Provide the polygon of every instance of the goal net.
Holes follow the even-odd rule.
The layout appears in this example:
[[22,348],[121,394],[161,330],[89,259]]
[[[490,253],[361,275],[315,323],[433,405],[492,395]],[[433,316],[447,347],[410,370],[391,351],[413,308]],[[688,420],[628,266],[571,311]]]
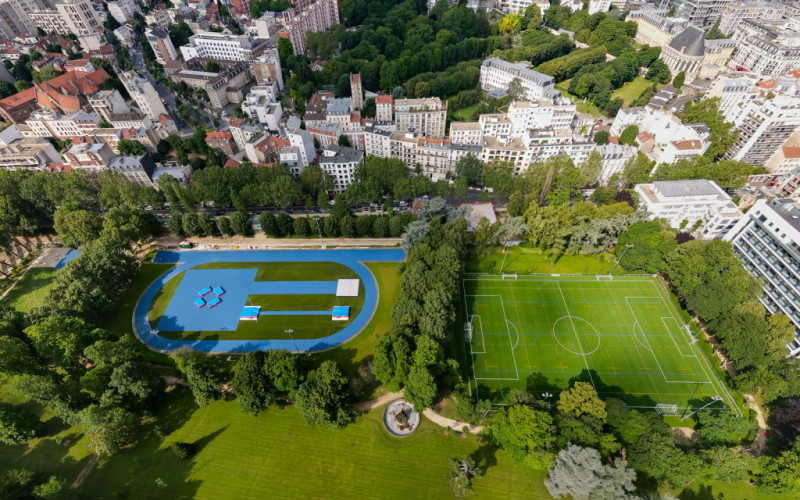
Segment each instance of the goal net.
[[471,322],[468,322],[464,323],[464,333],[466,341],[471,342],[472,338],[472,324]]
[[606,280],[613,281],[613,275],[603,275],[599,274],[597,275],[596,276],[596,280],[600,281],[601,280]]
[[655,408],[657,414],[665,416],[678,416],[678,409],[676,404],[657,404]]
[[516,274],[503,274],[502,277],[503,280],[508,279],[517,279],[518,277],[519,276],[515,273]]

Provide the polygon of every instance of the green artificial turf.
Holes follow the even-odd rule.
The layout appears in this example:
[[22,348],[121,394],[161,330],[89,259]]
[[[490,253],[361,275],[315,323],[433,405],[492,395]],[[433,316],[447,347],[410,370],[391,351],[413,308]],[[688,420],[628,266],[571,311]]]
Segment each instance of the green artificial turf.
[[[473,340],[468,346],[471,352],[475,388],[480,398],[490,398],[497,403],[503,403],[510,388],[526,387],[535,394],[546,393],[556,394],[579,379],[592,383],[603,398],[622,398],[630,407],[651,408],[658,404],[676,404],[681,411],[687,408],[696,409],[712,401],[712,397],[723,397],[726,405],[735,405],[696,345],[691,345],[678,314],[669,302],[666,293],[655,278],[645,276],[598,281],[593,277],[574,278],[522,276],[517,280],[489,276],[464,279],[465,300],[463,305],[473,328]],[[721,402],[710,407],[723,407]]]
[[329,281],[341,279],[358,278],[357,273],[347,266],[333,262],[215,262],[196,266],[191,269],[258,269],[255,280],[260,281],[306,281],[313,277]]
[[23,277],[9,292],[3,300],[3,302],[8,304],[20,311],[27,313],[33,308],[42,306],[46,298],[55,285],[55,279],[59,271],[51,268],[30,268]]

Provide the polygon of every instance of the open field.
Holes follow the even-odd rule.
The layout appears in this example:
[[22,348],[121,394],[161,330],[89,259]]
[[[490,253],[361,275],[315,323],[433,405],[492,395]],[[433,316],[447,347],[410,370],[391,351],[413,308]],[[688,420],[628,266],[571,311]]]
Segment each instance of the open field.
[[661,285],[652,277],[617,278],[599,281],[593,277],[544,277],[522,276],[517,279],[503,279],[497,276],[470,276],[463,281],[466,317],[472,329],[472,340],[468,345],[472,358],[474,388],[481,399],[490,398],[497,404],[503,404],[508,391],[514,388],[526,388],[535,393],[555,393],[568,387],[574,379],[591,382],[603,398],[616,397],[637,408],[653,408],[657,405],[676,405],[678,410],[687,412],[711,403],[710,408],[736,405],[714,374],[697,346],[690,344],[690,338]]
[[622,99],[624,103],[624,107],[629,107],[651,86],[653,82],[649,81],[642,77],[636,77],[633,81],[628,83],[620,88],[613,91],[612,98],[617,98]]
[[23,278],[18,282],[3,300],[5,302],[18,310],[26,313],[35,307],[41,306],[55,284],[55,279],[58,271],[50,268],[30,268]]
[[[543,252],[537,248],[532,248],[527,244],[509,248],[506,257],[499,246],[489,250],[489,254],[471,255],[466,265],[466,272],[498,274],[502,265],[504,273],[529,274],[533,273],[592,274],[606,274],[613,268],[616,258],[611,254],[600,254],[591,256],[581,255],[563,255],[554,262],[552,252]],[[624,274],[625,270],[618,266],[614,273]]]

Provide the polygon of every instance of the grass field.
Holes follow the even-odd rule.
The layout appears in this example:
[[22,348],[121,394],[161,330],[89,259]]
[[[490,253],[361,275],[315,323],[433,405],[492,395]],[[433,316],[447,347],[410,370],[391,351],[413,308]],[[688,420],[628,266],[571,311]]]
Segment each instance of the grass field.
[[[337,305],[350,306],[350,321],[332,321],[330,316],[316,315],[299,316],[290,314],[260,317],[258,321],[241,321],[235,332],[203,331],[160,331],[162,337],[179,340],[212,340],[228,338],[245,339],[312,339],[326,337],[340,330],[351,322],[360,312],[364,302],[363,285],[358,297],[337,297],[333,295],[250,295],[248,304],[262,307],[263,311],[321,311],[328,310]],[[198,265],[191,269],[257,269],[256,281],[302,281],[316,278],[331,281],[339,279],[358,278],[357,274],[349,267],[333,262],[221,262]],[[183,273],[165,284],[155,297],[148,314],[151,325],[157,325],[180,284]]]
[[[510,247],[506,256],[499,247],[490,249],[489,251],[471,255],[466,264],[467,272],[480,273],[499,273],[502,264],[504,273],[514,273],[521,274],[542,273],[549,274],[553,273],[586,274],[607,274],[612,268],[617,258],[611,254],[600,254],[592,256],[580,255],[562,255],[555,261],[552,252],[543,252],[537,248],[532,248],[527,244]],[[614,273],[625,273],[624,269],[618,266]]]
[[31,268],[6,296],[3,301],[20,311],[28,313],[32,308],[41,306],[53,287],[58,271],[51,268]]
[[636,408],[652,408],[659,404],[677,405],[679,410],[696,409],[712,402],[710,408],[723,408],[723,402],[715,402],[713,398],[723,398],[724,404],[736,407],[725,388],[716,377],[696,345],[691,345],[679,315],[659,283],[652,277],[617,278],[599,281],[592,277],[542,277],[522,276],[518,279],[503,279],[497,276],[475,276],[464,279],[464,307],[473,332],[472,342],[468,344],[472,357],[474,388],[481,399],[488,398],[501,405],[508,391],[522,386],[535,393],[555,393],[566,388],[576,379],[591,382],[603,398],[617,397]]
[[651,86],[653,82],[649,81],[642,77],[636,77],[633,81],[628,83],[620,88],[615,90],[612,94],[612,98],[617,98],[622,99],[624,103],[624,107],[629,107]]

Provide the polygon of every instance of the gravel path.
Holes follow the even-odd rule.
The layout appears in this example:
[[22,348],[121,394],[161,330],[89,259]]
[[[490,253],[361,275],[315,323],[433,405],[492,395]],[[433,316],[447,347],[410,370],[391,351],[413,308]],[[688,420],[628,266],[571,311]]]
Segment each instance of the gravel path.
[[477,434],[485,430],[485,426],[480,425],[478,426],[473,426],[467,423],[447,418],[438,414],[428,407],[423,413],[424,416],[441,427],[449,427],[455,431],[461,432],[466,425],[469,433]]
[[755,456],[762,454],[766,447],[766,433],[767,427],[763,412],[753,396],[749,394],[744,394],[744,395],[749,407],[756,412],[756,417],[759,428],[755,439],[750,448],[750,453]]
[[403,397],[404,390],[399,391],[401,392],[388,393],[374,399],[357,403],[354,406],[356,410],[362,413],[365,413],[373,409],[387,404],[390,402]]

